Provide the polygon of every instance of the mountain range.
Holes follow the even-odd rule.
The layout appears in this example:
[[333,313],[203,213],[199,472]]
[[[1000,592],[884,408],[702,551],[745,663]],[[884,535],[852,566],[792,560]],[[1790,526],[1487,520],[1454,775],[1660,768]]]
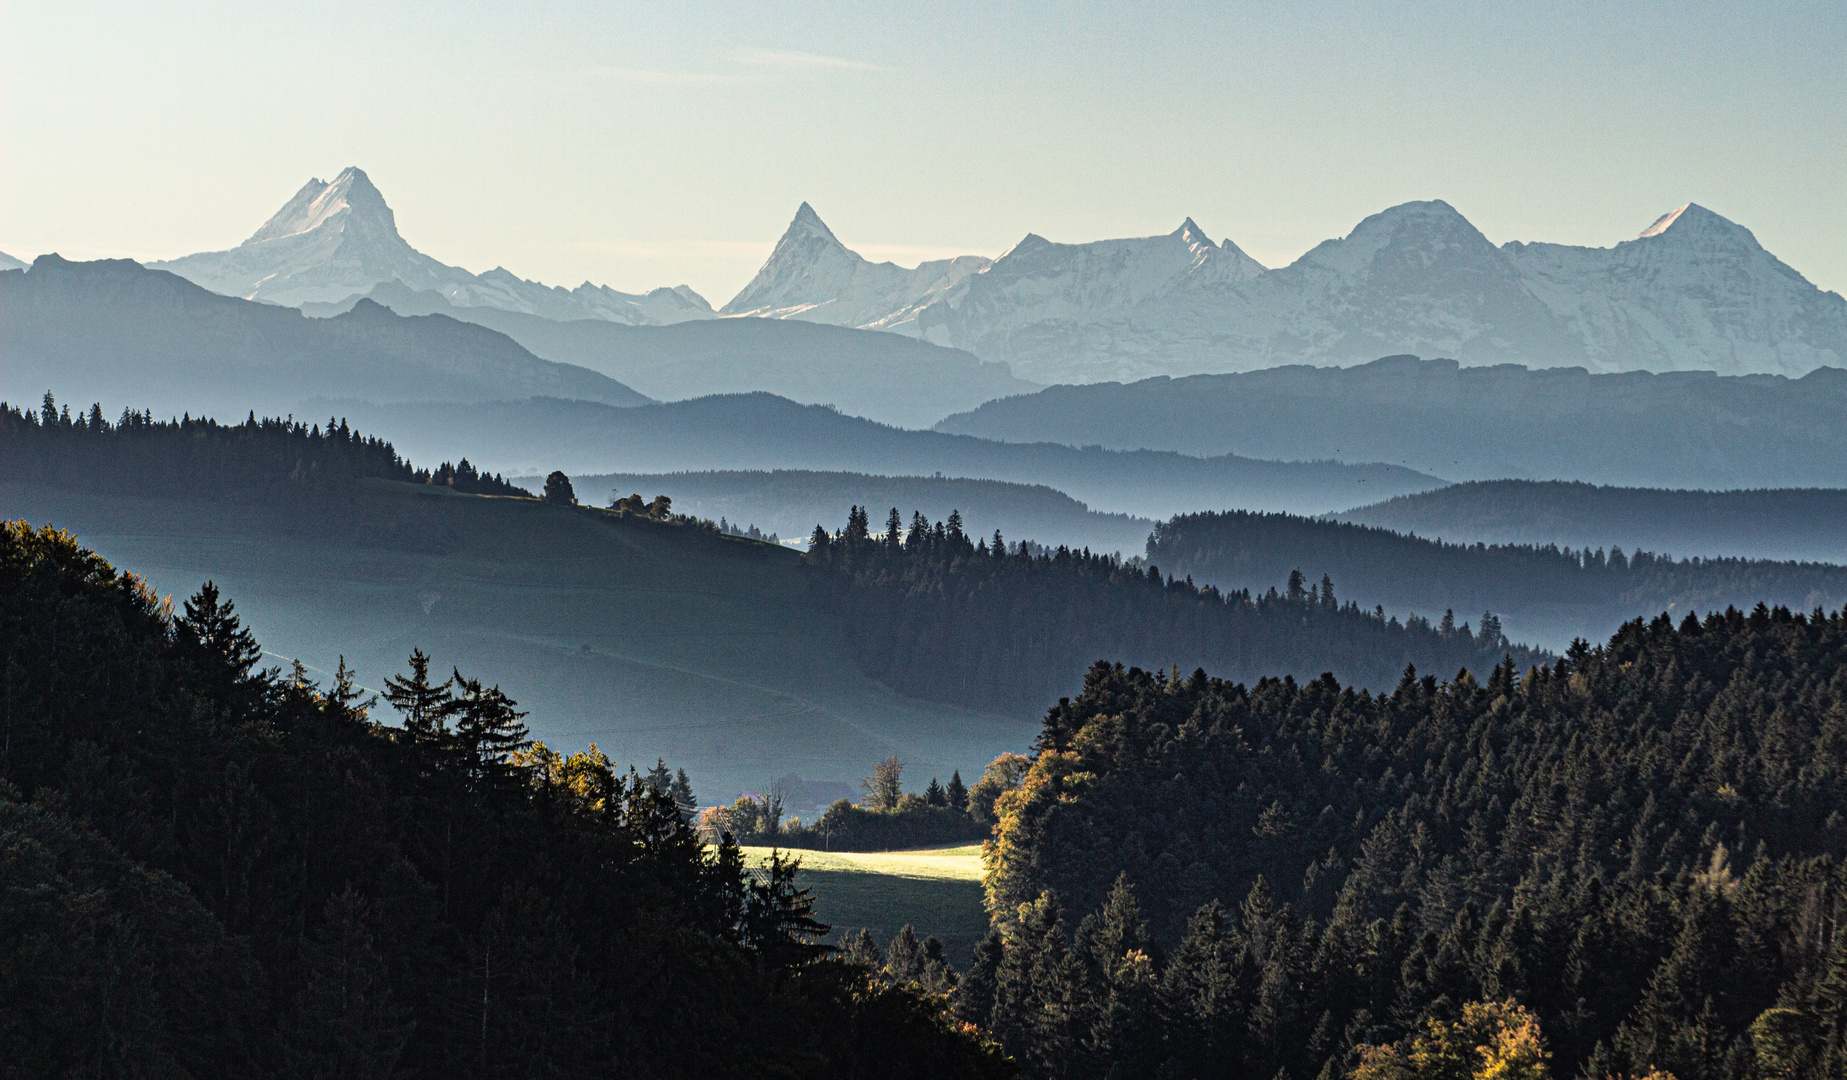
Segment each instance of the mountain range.
[[1242,371],[1293,363],[1352,364],[1395,353],[1450,356],[1466,364],[1518,363],[1533,367],[1580,366],[1594,372],[1703,370],[1800,376],[1820,366],[1847,366],[1847,299],[1819,289],[1763,248],[1749,230],[1692,202],[1663,216],[1634,238],[1606,248],[1512,241],[1497,246],[1442,200],[1403,203],[1369,216],[1344,237],[1326,240],[1285,267],[1266,268],[1228,239],[1214,241],[1191,218],[1164,236],[1060,244],[1031,233],[997,258],[969,255],[906,267],[868,261],[840,241],[809,204],[803,203],[756,277],[718,311],[686,285],[632,295],[586,282],[572,290],[525,280],[501,268],[477,275],[418,253],[399,235],[391,208],[361,169],[348,167],[331,181],[312,180],[250,238],[235,248],[155,263],[217,292],[285,305],[349,303],[386,282],[439,296],[456,309],[502,310],[547,318],[652,326],[743,315],[894,332],[1008,364],[1013,375],[1042,385]]
[[1035,394],[998,400],[940,422],[938,430],[1000,440],[1163,450],[1192,455],[1236,454],[1262,458],[1391,462],[1458,481],[1499,479],[1572,480],[1624,486],[1701,488],[1847,486],[1847,370],[1822,367],[1798,379],[1777,375],[1720,376],[1699,372],[1592,374],[1581,368],[1531,369],[1516,365],[1466,366],[1455,360],[1400,355],[1350,367],[1286,366],[1245,373],[1051,387]]
[[1442,354],[1472,364],[1516,362],[1532,366],[1581,366],[1598,372],[1695,370],[1802,375],[1819,366],[1847,366],[1847,299],[1819,289],[1759,245],[1750,231],[1694,203],[1665,215],[1634,239],[1607,249],[1514,241],[1497,247],[1450,205],[1439,200],[1401,204],[1364,219],[1348,236],[1323,242],[1287,266],[1267,270],[1228,240],[1215,243],[1190,219],[1166,236],[1062,245],[1031,234],[992,262],[971,257],[926,263],[911,271],[866,261],[843,246],[805,203],[757,276],[721,313],[811,320],[905,333],[1009,363],[1017,376],[1043,383],[1066,383],[1247,370],[1300,362],[1348,364],[1394,353]]

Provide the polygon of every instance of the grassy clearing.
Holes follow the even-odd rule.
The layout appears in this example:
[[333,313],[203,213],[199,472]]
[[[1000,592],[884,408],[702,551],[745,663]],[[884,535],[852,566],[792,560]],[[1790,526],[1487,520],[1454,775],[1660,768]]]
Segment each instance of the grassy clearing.
[[[952,962],[965,965],[976,941],[987,932],[988,920],[982,903],[980,845],[963,846],[874,853],[847,853],[810,851],[786,852],[802,861],[798,882],[816,892],[816,917],[836,928],[829,939],[838,941],[843,932],[866,927],[884,944],[908,922],[919,936],[933,935],[943,942]],[[745,847],[743,851],[748,865],[760,865],[770,855],[768,847]]]

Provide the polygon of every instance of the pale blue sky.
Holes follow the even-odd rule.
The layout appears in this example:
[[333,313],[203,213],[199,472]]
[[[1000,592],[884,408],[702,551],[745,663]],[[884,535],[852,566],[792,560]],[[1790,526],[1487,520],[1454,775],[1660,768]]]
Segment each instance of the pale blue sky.
[[1380,4],[674,4],[104,3],[0,1],[0,249],[18,255],[167,257],[239,243],[307,179],[358,163],[382,189],[412,244],[445,261],[571,285],[586,278],[629,290],[686,282],[721,304],[751,275],[804,198],[851,247],[904,263],[954,253],[996,254],[1030,231],[1063,241],[1169,232],[1186,216],[1276,266],[1391,203],[1447,199],[1496,242],[1517,239],[1607,245],[1634,236],[1660,214],[1692,199],[1753,229],[1766,246],[1822,287],[1847,291],[1847,4]]

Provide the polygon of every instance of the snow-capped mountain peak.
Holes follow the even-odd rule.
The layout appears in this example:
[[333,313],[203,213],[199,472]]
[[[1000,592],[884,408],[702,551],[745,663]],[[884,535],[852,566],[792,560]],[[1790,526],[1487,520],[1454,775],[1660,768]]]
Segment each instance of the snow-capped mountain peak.
[[807,201],[803,201],[798,208],[785,235],[785,239],[792,235],[807,235],[837,244],[838,240]]
[[244,243],[257,243],[298,235],[326,225],[342,215],[366,219],[366,223],[397,237],[395,217],[381,194],[362,170],[356,167],[347,167],[332,182],[311,179],[300,191]]
[[561,319],[600,319],[631,324],[661,324],[714,316],[709,305],[689,289],[657,290],[642,297],[587,283],[574,291],[525,280],[500,266],[480,276],[440,262],[415,250],[398,233],[393,211],[363,169],[348,166],[331,181],[311,180],[257,231],[236,248],[148,264],[174,272],[216,292],[285,305],[348,302],[382,284],[396,282],[417,291],[435,291],[457,306],[491,307]]
[[719,311],[721,315],[795,318],[833,324],[898,330],[918,305],[941,295],[968,275],[987,268],[988,259],[970,256],[924,262],[909,270],[889,262],[872,263],[843,245],[808,203],[803,201],[769,258],[750,283]]
[[1642,239],[1660,235],[1673,225],[1688,210],[1694,208],[1694,204],[1690,202],[1661,216],[1650,227],[1639,234],[1637,239]]

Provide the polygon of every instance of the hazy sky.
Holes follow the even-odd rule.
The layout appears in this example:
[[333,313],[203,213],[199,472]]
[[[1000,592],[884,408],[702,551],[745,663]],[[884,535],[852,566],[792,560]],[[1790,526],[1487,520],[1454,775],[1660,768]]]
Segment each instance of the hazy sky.
[[1382,208],[1408,199],[1445,198],[1497,243],[1513,239],[1608,245],[1634,236],[1660,214],[1691,199],[1734,219],[1818,286],[1847,292],[1847,3],[1655,4],[994,4],[674,4],[104,3],[0,1],[0,249],[16,255],[169,257],[238,244],[307,180],[357,163],[379,184],[411,244],[443,261],[570,285],[587,279],[629,290],[686,282],[720,304],[750,277],[804,198],[856,250],[905,263],[956,253],[997,254],[1030,231],[1065,242],[1171,231],[1186,216],[1273,266]]

